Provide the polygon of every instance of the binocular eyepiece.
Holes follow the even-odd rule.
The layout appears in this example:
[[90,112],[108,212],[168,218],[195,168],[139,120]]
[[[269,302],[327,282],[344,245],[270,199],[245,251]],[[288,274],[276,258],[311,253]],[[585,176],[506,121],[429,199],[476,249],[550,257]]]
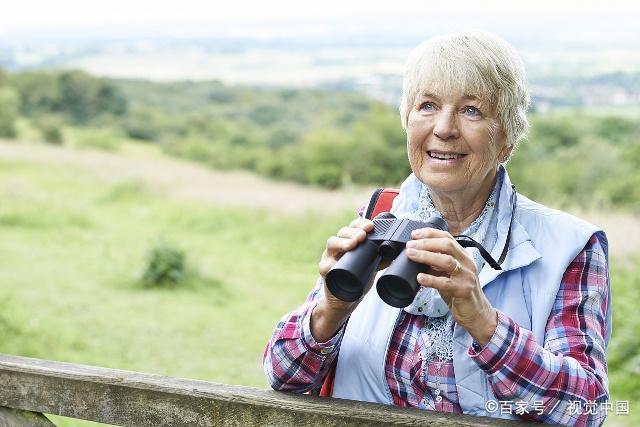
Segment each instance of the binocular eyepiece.
[[377,291],[381,299],[389,305],[400,308],[410,305],[418,292],[417,273],[425,273],[430,269],[427,265],[416,263],[410,260],[404,252],[407,243],[411,238],[411,232],[416,229],[431,228],[448,231],[448,226],[442,218],[432,217],[426,222],[422,222],[405,219],[398,219],[391,213],[383,212],[373,220],[374,228],[367,236],[366,240],[354,249],[344,254],[326,275],[326,283],[329,290],[333,295],[343,301],[352,302],[360,298],[381,260],[393,261],[382,276],[377,280]]

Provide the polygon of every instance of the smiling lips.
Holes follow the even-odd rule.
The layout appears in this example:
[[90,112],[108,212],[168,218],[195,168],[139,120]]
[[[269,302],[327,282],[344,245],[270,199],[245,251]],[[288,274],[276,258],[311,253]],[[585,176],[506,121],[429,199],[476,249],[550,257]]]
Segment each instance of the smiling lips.
[[456,160],[462,158],[466,156],[466,154],[457,153],[453,152],[443,152],[431,151],[427,151],[428,156],[433,159],[440,160]]

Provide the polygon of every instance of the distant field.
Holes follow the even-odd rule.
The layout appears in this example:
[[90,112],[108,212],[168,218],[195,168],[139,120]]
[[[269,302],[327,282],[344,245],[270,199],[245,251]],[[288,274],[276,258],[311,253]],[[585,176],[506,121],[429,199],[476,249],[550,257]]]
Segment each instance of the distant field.
[[[229,202],[233,189],[226,188],[219,194],[207,190],[222,185],[223,175],[167,158],[133,145],[118,154],[52,148],[39,145],[0,143],[0,352],[265,388],[260,361],[263,349],[277,319],[302,301],[315,279],[318,259],[328,236],[353,217],[354,206],[368,190],[353,193],[319,192],[315,195],[326,203],[324,211],[302,198],[296,209],[249,208],[252,197],[259,201],[268,190],[278,197],[288,193],[291,198],[303,194],[302,187],[277,184],[240,175],[249,186],[236,191],[245,196]],[[145,265],[145,253],[159,238],[185,250],[194,277],[178,289],[146,289],[138,282]],[[633,350],[638,299],[636,273],[631,272],[614,281],[614,303],[621,308],[617,333],[625,339],[614,345],[618,352]],[[637,388],[637,375],[628,372],[625,357],[619,358],[613,389],[615,400],[630,399]],[[624,254],[614,258],[615,278],[626,269],[622,261],[639,252],[632,245]],[[627,215],[621,235],[630,228],[639,229],[637,220]],[[63,425],[92,425],[84,422],[55,419]],[[602,215],[602,222],[613,220]]]
[[208,80],[215,79],[234,84],[272,85],[281,86],[311,86],[328,82],[352,79],[371,78],[376,75],[401,75],[403,66],[410,48],[387,48],[378,46],[358,48],[338,47],[319,49],[301,49],[253,48],[222,52],[212,52],[203,48],[162,48],[151,50],[132,50],[125,52],[98,51],[63,62],[63,67],[82,69],[96,75],[120,78],[139,78],[160,81],[185,80]]
[[[96,75],[120,78],[140,78],[160,81],[181,80],[203,80],[218,79],[228,83],[244,83],[262,85],[306,86],[351,79],[370,79],[390,74],[400,78],[408,53],[420,42],[416,39],[410,43],[383,45],[363,45],[291,46],[245,46],[234,48],[220,48],[206,43],[174,46],[160,43],[144,43],[129,46],[125,50],[120,46],[97,46],[93,49],[82,49],[76,52],[53,52],[46,50],[34,52],[39,59],[24,60],[17,58],[19,64],[30,67],[54,64],[59,67],[82,69]],[[628,72],[640,72],[640,53],[635,44],[615,49],[572,49],[562,46],[517,47],[522,55],[531,78],[536,79],[552,76],[580,77],[621,71]]]

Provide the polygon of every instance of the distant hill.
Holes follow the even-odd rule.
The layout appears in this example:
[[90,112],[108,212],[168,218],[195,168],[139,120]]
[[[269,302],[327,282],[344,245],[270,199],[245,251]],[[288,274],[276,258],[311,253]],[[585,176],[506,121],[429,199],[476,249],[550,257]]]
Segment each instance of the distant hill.
[[[227,84],[297,88],[322,88],[336,91],[359,92],[393,106],[398,104],[401,91],[401,75],[408,52],[421,39],[414,37],[351,37],[323,40],[319,39],[249,38],[167,38],[77,39],[0,44],[0,67],[13,71],[41,69],[80,69],[97,76],[128,79],[132,78],[159,81],[200,81],[217,80]],[[581,43],[567,41],[562,45],[548,41],[516,39],[527,67],[534,103],[542,110],[559,107],[575,107],[640,105],[640,46],[629,44],[608,48],[588,38]]]

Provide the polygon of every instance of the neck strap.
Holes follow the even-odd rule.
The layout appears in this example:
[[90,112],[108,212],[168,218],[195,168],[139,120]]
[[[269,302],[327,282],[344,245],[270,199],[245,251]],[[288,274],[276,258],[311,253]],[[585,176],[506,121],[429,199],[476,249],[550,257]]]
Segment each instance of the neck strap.
[[466,235],[458,235],[454,237],[459,244],[463,247],[476,247],[485,261],[495,270],[502,270],[501,265],[506,258],[510,242],[513,219],[514,219],[517,201],[517,195],[515,185],[512,185],[513,194],[512,197],[512,211],[506,241],[500,256],[497,262],[494,259],[486,249],[478,242]]

